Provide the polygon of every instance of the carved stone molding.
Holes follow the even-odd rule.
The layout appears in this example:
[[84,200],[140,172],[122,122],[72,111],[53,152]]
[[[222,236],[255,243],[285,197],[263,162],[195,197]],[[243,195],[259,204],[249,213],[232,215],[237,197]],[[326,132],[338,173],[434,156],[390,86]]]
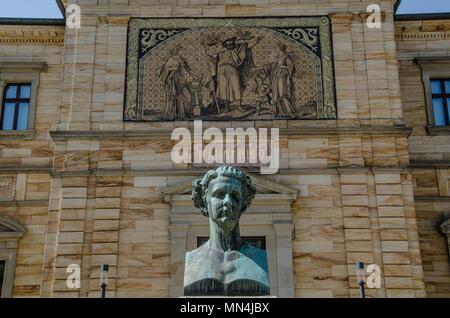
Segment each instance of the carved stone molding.
[[405,40],[428,39],[432,40],[447,39],[450,37],[450,25],[447,20],[434,20],[430,21],[408,21],[396,22],[396,40]]
[[396,33],[396,39],[399,40],[408,40],[423,39],[444,40],[450,38],[450,32],[423,32],[417,31],[419,32],[408,32]]
[[62,45],[64,42],[64,26],[56,27],[48,27],[42,26],[36,27],[24,26],[14,27],[4,27],[0,32],[0,43],[11,44],[37,43],[40,44],[53,44]]

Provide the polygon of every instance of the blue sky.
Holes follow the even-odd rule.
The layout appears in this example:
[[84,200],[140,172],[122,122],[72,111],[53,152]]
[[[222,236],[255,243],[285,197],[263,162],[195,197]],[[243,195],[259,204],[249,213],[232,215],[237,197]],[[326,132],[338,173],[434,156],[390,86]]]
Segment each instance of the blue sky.
[[399,14],[416,13],[431,13],[446,12],[450,12],[450,0],[402,0],[402,1],[397,13]]
[[[0,17],[11,17],[34,18],[61,18],[62,16],[55,0],[0,0]],[[399,14],[414,13],[450,12],[450,0],[402,0],[402,2],[398,12]]]
[[55,0],[0,0],[0,17],[40,18],[62,18],[62,15],[59,9]]

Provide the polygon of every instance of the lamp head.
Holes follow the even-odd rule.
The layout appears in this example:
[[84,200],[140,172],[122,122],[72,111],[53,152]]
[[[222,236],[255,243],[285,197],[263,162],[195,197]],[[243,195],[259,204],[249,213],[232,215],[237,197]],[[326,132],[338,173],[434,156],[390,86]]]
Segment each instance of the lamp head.
[[103,264],[101,265],[100,274],[100,285],[108,285],[108,277],[109,265],[107,264]]
[[357,268],[357,276],[358,284],[363,283],[365,282],[365,278],[364,263],[362,262],[357,262],[356,266]]

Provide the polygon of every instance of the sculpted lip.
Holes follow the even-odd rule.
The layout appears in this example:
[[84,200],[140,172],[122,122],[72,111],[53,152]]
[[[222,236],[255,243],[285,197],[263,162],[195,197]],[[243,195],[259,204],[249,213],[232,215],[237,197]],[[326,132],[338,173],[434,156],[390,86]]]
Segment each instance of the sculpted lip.
[[226,217],[228,218],[232,216],[228,215],[228,213],[233,213],[233,210],[232,209],[227,207],[224,207],[218,210],[218,215],[217,215],[219,218]]

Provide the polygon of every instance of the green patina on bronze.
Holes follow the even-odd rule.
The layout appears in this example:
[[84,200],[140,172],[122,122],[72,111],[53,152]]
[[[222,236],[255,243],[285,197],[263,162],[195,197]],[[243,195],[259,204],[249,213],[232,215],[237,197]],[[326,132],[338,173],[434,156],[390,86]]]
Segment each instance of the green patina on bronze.
[[185,296],[211,296],[215,295],[232,296],[244,296],[269,295],[270,291],[268,271],[267,255],[265,251],[243,243],[240,236],[239,221],[242,214],[250,205],[255,195],[256,189],[252,183],[250,177],[237,168],[229,166],[223,166],[206,173],[204,177],[194,180],[193,185],[192,198],[195,206],[201,210],[202,214],[209,217],[210,227],[210,239],[200,247],[186,254],[184,282],[184,290]]

